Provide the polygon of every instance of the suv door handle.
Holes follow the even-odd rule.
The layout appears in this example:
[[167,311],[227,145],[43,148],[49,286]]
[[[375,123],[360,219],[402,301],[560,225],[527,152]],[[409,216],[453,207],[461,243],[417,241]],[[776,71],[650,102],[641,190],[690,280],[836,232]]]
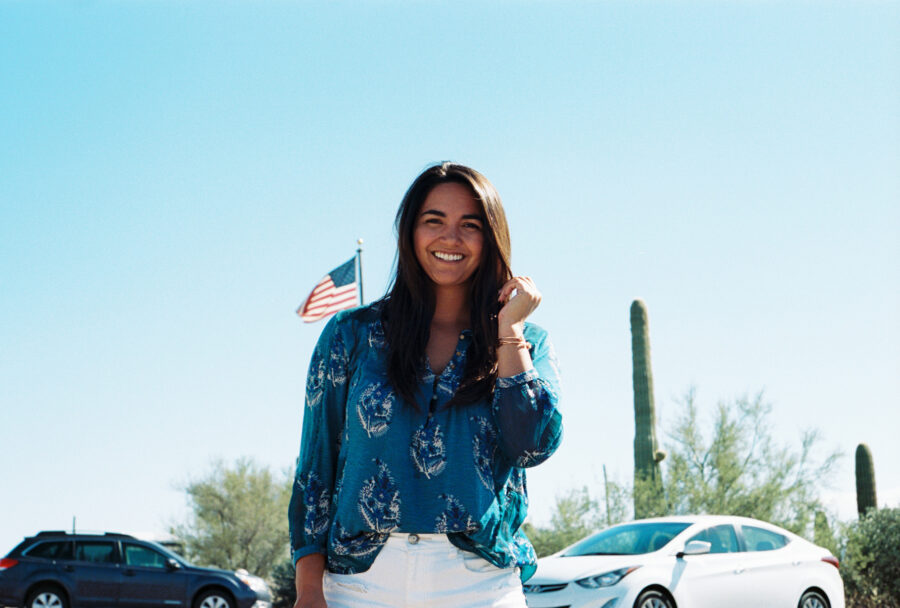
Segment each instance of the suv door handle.
[[130,569],[126,569],[123,571],[123,575],[128,576],[133,576],[136,574],[134,570]]
[[736,574],[742,574],[745,570],[745,568],[741,567],[734,570],[735,575]]
[[74,572],[74,566],[70,565],[65,565],[63,568],[64,571],[69,572]]

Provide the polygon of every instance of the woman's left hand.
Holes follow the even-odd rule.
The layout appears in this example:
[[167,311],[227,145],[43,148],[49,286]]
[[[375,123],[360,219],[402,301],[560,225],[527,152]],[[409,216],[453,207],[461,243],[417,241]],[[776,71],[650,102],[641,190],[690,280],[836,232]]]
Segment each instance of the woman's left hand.
[[509,280],[500,290],[498,299],[503,305],[498,314],[498,325],[501,337],[505,336],[503,331],[508,330],[520,335],[523,329],[523,324],[526,318],[537,308],[541,301],[541,295],[530,277],[517,276]]

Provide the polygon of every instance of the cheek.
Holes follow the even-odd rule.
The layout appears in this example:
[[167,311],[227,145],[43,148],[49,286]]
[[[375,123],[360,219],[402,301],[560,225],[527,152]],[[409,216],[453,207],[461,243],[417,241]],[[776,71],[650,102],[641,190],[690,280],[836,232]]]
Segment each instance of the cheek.
[[423,231],[417,229],[413,235],[413,246],[416,257],[421,264],[424,261],[426,241],[422,232]]
[[469,244],[469,248],[475,258],[480,262],[482,258],[484,246],[484,239],[483,235],[479,233],[470,240]]

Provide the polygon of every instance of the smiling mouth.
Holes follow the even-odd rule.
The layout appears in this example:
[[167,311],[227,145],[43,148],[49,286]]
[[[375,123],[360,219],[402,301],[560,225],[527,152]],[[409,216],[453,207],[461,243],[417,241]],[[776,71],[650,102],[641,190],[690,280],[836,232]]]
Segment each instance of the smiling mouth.
[[440,260],[450,262],[454,262],[462,260],[464,256],[461,254],[455,254],[440,252],[435,251],[431,254]]

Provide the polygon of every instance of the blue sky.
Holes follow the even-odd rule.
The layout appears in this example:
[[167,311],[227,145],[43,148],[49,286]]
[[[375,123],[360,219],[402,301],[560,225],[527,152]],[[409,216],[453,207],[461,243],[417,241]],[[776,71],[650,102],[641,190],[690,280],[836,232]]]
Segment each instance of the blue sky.
[[873,448],[880,503],[900,504],[900,452],[896,440],[900,378],[900,6],[897,2],[305,2],[6,2],[0,3],[0,438],[5,454],[0,552],[39,529],[78,527],[158,534],[186,515],[183,483],[208,471],[212,460],[248,456],[278,471],[290,469],[298,450],[305,368],[322,324],[304,325],[292,312],[324,273],[349,258],[363,237],[367,300],[384,293],[393,260],[392,216],[409,181],[430,162],[453,158],[489,176],[503,196],[512,229],[514,272],[533,276],[545,299],[533,319],[551,332],[563,366],[566,439],[558,454],[528,477],[533,519],[545,522],[557,493],[586,484],[599,493],[603,464],[619,482],[631,479],[633,424],[628,306],[636,296],[648,302],[660,435],[691,385],[706,413],[720,400],[766,391],[776,438],[792,446],[810,425],[822,431],[824,447],[844,450],[843,466],[822,490],[834,512],[854,517],[853,449],[862,441]]

